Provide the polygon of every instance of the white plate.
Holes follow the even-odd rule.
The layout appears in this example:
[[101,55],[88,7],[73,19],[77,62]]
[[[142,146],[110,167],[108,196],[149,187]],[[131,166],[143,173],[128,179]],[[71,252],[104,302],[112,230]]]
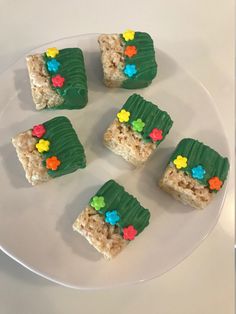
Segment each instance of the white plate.
[[[229,155],[228,144],[214,104],[208,93],[199,82],[194,79],[163,51],[157,49],[157,56],[159,67],[159,75],[148,88],[136,91],[169,112],[174,121],[173,128],[154,156],[143,169],[136,170],[121,158],[108,151],[102,144],[102,135],[118,110],[133,91],[121,89],[109,89],[103,86],[97,39],[97,35],[83,35],[60,40],[43,46],[34,51],[42,51],[51,46],[61,48],[78,46],[83,49],[88,74],[89,102],[85,109],[69,111],[46,111],[36,112],[33,105],[25,62],[23,57],[9,68],[0,78],[1,93],[0,98],[1,103],[0,122],[1,137],[0,148],[0,183],[1,187],[0,214],[0,245],[3,251],[31,270],[49,279],[67,286],[84,289],[95,289],[136,283],[159,276],[179,263],[197,247],[217,222],[224,199],[225,187],[216,197],[210,206],[202,211],[194,210],[174,200],[158,188],[157,183],[163,171],[170,154],[180,139],[184,137],[192,137],[204,141],[224,155]],[[150,226],[118,256],[113,261],[106,261],[78,234],[72,231],[71,227],[78,214],[83,210],[89,199],[105,181],[111,178],[115,179],[140,200],[151,212]],[[24,130],[58,115],[64,115],[70,118],[85,148],[88,163],[87,168],[36,187],[31,187],[25,179],[23,170],[17,159],[15,151],[11,143],[11,137],[18,132]]]

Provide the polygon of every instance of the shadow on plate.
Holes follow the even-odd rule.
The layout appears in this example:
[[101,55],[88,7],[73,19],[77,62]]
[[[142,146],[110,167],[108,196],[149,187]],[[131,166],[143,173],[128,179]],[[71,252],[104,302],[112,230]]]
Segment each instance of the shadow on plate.
[[176,71],[177,67],[177,63],[167,54],[161,50],[157,49],[155,50],[157,63],[158,64],[158,68],[157,81],[163,81],[174,75]]
[[15,279],[24,283],[26,282],[32,285],[41,286],[50,286],[57,285],[41,277],[30,271],[15,261],[6,254],[0,250],[0,272],[2,272]]
[[73,231],[72,226],[74,222],[78,216],[83,210],[87,205],[92,195],[94,195],[99,188],[99,186],[93,186],[83,191],[76,196],[74,200],[65,207],[65,211],[58,221],[56,225],[56,229],[61,235],[62,239],[66,242],[68,246],[70,246],[74,253],[85,259],[93,261],[99,261],[102,257],[89,243],[88,241],[77,232]]
[[5,168],[7,172],[12,186],[13,186],[18,189],[27,188],[32,188],[32,186],[28,183],[26,177],[25,179],[25,174],[23,169],[18,159],[14,148],[11,142],[7,144],[0,147],[0,154],[2,158],[4,164],[4,168]]
[[35,111],[35,106],[32,99],[30,83],[27,68],[23,69],[15,70],[14,75],[15,86],[17,94],[17,97],[19,101],[19,104],[22,110],[27,111]]
[[100,54],[99,51],[83,51],[84,55],[86,72],[88,81],[88,89],[90,89],[93,91],[105,92],[107,89],[103,83],[103,72],[100,58]]
[[103,143],[103,136],[105,132],[108,127],[112,122],[116,116],[117,110],[117,109],[113,107],[112,109],[111,107],[107,109],[107,111],[102,115],[101,119],[98,119],[96,123],[90,131],[86,142],[95,153],[101,157],[103,157],[105,147]]

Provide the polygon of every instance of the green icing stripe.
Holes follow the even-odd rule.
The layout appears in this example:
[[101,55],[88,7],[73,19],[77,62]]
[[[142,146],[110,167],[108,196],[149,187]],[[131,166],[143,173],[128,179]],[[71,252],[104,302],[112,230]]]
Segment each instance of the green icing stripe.
[[[61,88],[55,87],[51,84],[52,89],[54,90],[64,98],[63,104],[52,108],[57,109],[78,109],[83,108],[86,104],[88,100],[88,96],[87,79],[85,69],[83,54],[80,48],[67,48],[59,51],[59,54],[55,58],[60,64],[57,72],[55,73],[48,72],[50,77],[50,83],[52,77],[58,74],[60,74],[65,80],[64,84]],[[46,61],[53,59],[44,54],[45,68],[47,69]]]
[[155,52],[154,48],[153,41],[149,34],[142,32],[135,32],[134,40],[125,41],[122,35],[120,35],[125,46],[134,45],[137,49],[137,54],[130,58],[125,56],[125,65],[130,64],[136,64],[137,73],[132,77],[127,79],[122,83],[122,87],[129,89],[146,87],[151,84],[152,80],[156,77],[157,73],[157,65],[155,57]]
[[201,164],[204,169],[205,169],[206,173],[203,179],[197,179],[202,185],[208,186],[208,180],[216,175],[220,180],[224,182],[226,180],[229,168],[229,163],[228,158],[222,156],[214,150],[208,146],[196,140],[189,138],[181,140],[171,157],[169,162],[173,162],[179,154],[180,155],[187,158],[187,167],[179,170],[181,170],[188,173],[191,177],[192,175],[191,169]]
[[169,132],[172,126],[173,122],[168,113],[159,109],[158,107],[151,102],[146,100],[138,94],[132,94],[127,100],[122,109],[130,112],[130,118],[127,123],[132,127],[132,122],[140,118],[145,124],[143,131],[140,133],[145,141],[150,142],[153,140],[148,136],[154,128],[162,130],[164,132],[162,133],[163,137],[162,140],[157,141],[155,145],[159,145],[163,141],[165,137]]
[[[117,225],[122,229],[132,224],[137,231],[137,234],[141,233],[144,229],[149,224],[150,214],[149,210],[141,206],[137,199],[124,190],[124,188],[113,180],[110,180],[103,185],[94,196],[103,196],[105,201],[105,207],[98,211],[105,216],[106,211],[117,210],[120,219]],[[92,203],[92,197],[89,202]]]
[[70,121],[65,117],[61,116],[52,119],[44,123],[43,124],[47,132],[43,135],[43,139],[50,141],[50,147],[49,151],[42,154],[44,159],[43,163],[46,165],[46,159],[52,156],[56,156],[60,161],[61,163],[57,170],[48,170],[48,174],[52,177],[56,177],[68,174],[75,171],[79,168],[84,168],[86,165],[86,159],[83,147],[79,140],[75,131],[72,126]]

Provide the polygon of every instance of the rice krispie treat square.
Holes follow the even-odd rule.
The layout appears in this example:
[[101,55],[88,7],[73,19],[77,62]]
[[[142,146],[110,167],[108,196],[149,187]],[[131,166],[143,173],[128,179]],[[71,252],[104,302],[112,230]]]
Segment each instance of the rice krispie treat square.
[[156,150],[158,146],[165,138],[172,126],[173,122],[167,112],[163,111],[149,101],[147,101],[138,94],[133,94],[128,98],[126,102],[118,113],[116,117],[106,131],[104,135],[104,142],[105,146],[118,155],[122,156],[123,158],[137,167],[143,165],[147,160]]
[[100,46],[102,63],[104,76],[104,84],[108,87],[122,87],[128,89],[134,89],[147,87],[157,75],[157,65],[155,57],[155,52],[152,39],[149,34],[142,32],[136,32],[131,30],[127,30],[122,34],[103,34],[99,36],[98,41]]
[[52,48],[48,48],[45,53],[26,56],[26,58],[30,81],[33,100],[36,106],[36,110],[40,110],[45,108],[58,109],[78,109],[82,108],[87,104],[88,98],[87,80],[83,55],[82,50],[78,48],[68,48],[59,50],[54,47]]
[[12,143],[16,149],[17,155],[25,171],[26,178],[32,185],[36,185],[48,181],[52,178],[68,174],[86,166],[86,159],[83,147],[79,140],[77,135],[70,122],[66,117],[61,116],[52,119],[42,124],[36,125],[31,129],[20,133],[13,138],[12,139]]
[[162,189],[184,204],[191,206],[198,209],[203,209],[210,203],[214,196],[222,187],[227,177],[229,166],[228,158],[224,157],[208,146],[196,140],[189,138],[185,138],[179,143],[172,155],[165,171],[159,183]]
[[106,182],[90,200],[88,205],[78,217],[73,225],[73,230],[78,232],[87,239],[89,243],[107,259],[111,259],[123,250],[131,240],[133,240],[149,225],[150,214],[149,210],[141,206],[137,199],[124,190],[124,188],[113,180],[111,180]]

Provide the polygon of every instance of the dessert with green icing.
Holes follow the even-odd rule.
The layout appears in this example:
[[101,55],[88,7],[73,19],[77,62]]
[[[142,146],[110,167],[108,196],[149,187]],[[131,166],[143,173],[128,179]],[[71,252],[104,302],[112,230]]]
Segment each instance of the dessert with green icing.
[[86,238],[90,244],[102,254],[105,258],[110,259],[114,257],[123,250],[123,249],[130,241],[135,239],[149,224],[150,214],[149,210],[140,205],[139,201],[129,193],[125,191],[124,187],[113,180],[110,180],[105,183],[90,200],[87,206],[77,218],[73,225],[73,230],[76,231]]
[[19,159],[25,171],[26,178],[33,186],[48,181],[53,178],[68,174],[73,172],[80,168],[86,168],[86,159],[83,147],[79,140],[77,135],[68,118],[61,116],[52,119],[46,122],[34,126],[30,129],[20,133],[13,138],[12,142],[16,150]]
[[131,30],[127,30],[122,34],[103,34],[99,36],[98,40],[101,52],[101,58],[104,76],[104,84],[108,87],[120,87],[128,89],[134,89],[143,88],[149,86],[154,78],[156,77],[157,71],[157,66],[153,41],[149,34],[144,32],[136,32]]
[[59,50],[55,48],[48,48],[44,54],[36,54],[27,56],[26,60],[30,79],[32,95],[37,111],[45,108],[58,109],[81,109],[87,104],[88,96],[87,79],[85,69],[84,59],[82,51],[80,48],[67,48]]
[[189,138],[187,138],[180,141],[172,155],[163,176],[160,181],[160,187],[164,190],[183,203],[193,207],[203,209],[209,204],[214,196],[223,186],[228,174],[229,166],[229,162],[227,157],[223,157],[213,149],[206,145],[196,140]]
[[126,160],[136,166],[142,166],[147,160],[156,150],[159,145],[165,138],[172,126],[173,122],[169,115],[166,111],[163,111],[151,102],[146,100],[138,94],[132,94],[127,100],[113,121],[104,134],[104,142],[105,146],[115,153],[121,156]]

